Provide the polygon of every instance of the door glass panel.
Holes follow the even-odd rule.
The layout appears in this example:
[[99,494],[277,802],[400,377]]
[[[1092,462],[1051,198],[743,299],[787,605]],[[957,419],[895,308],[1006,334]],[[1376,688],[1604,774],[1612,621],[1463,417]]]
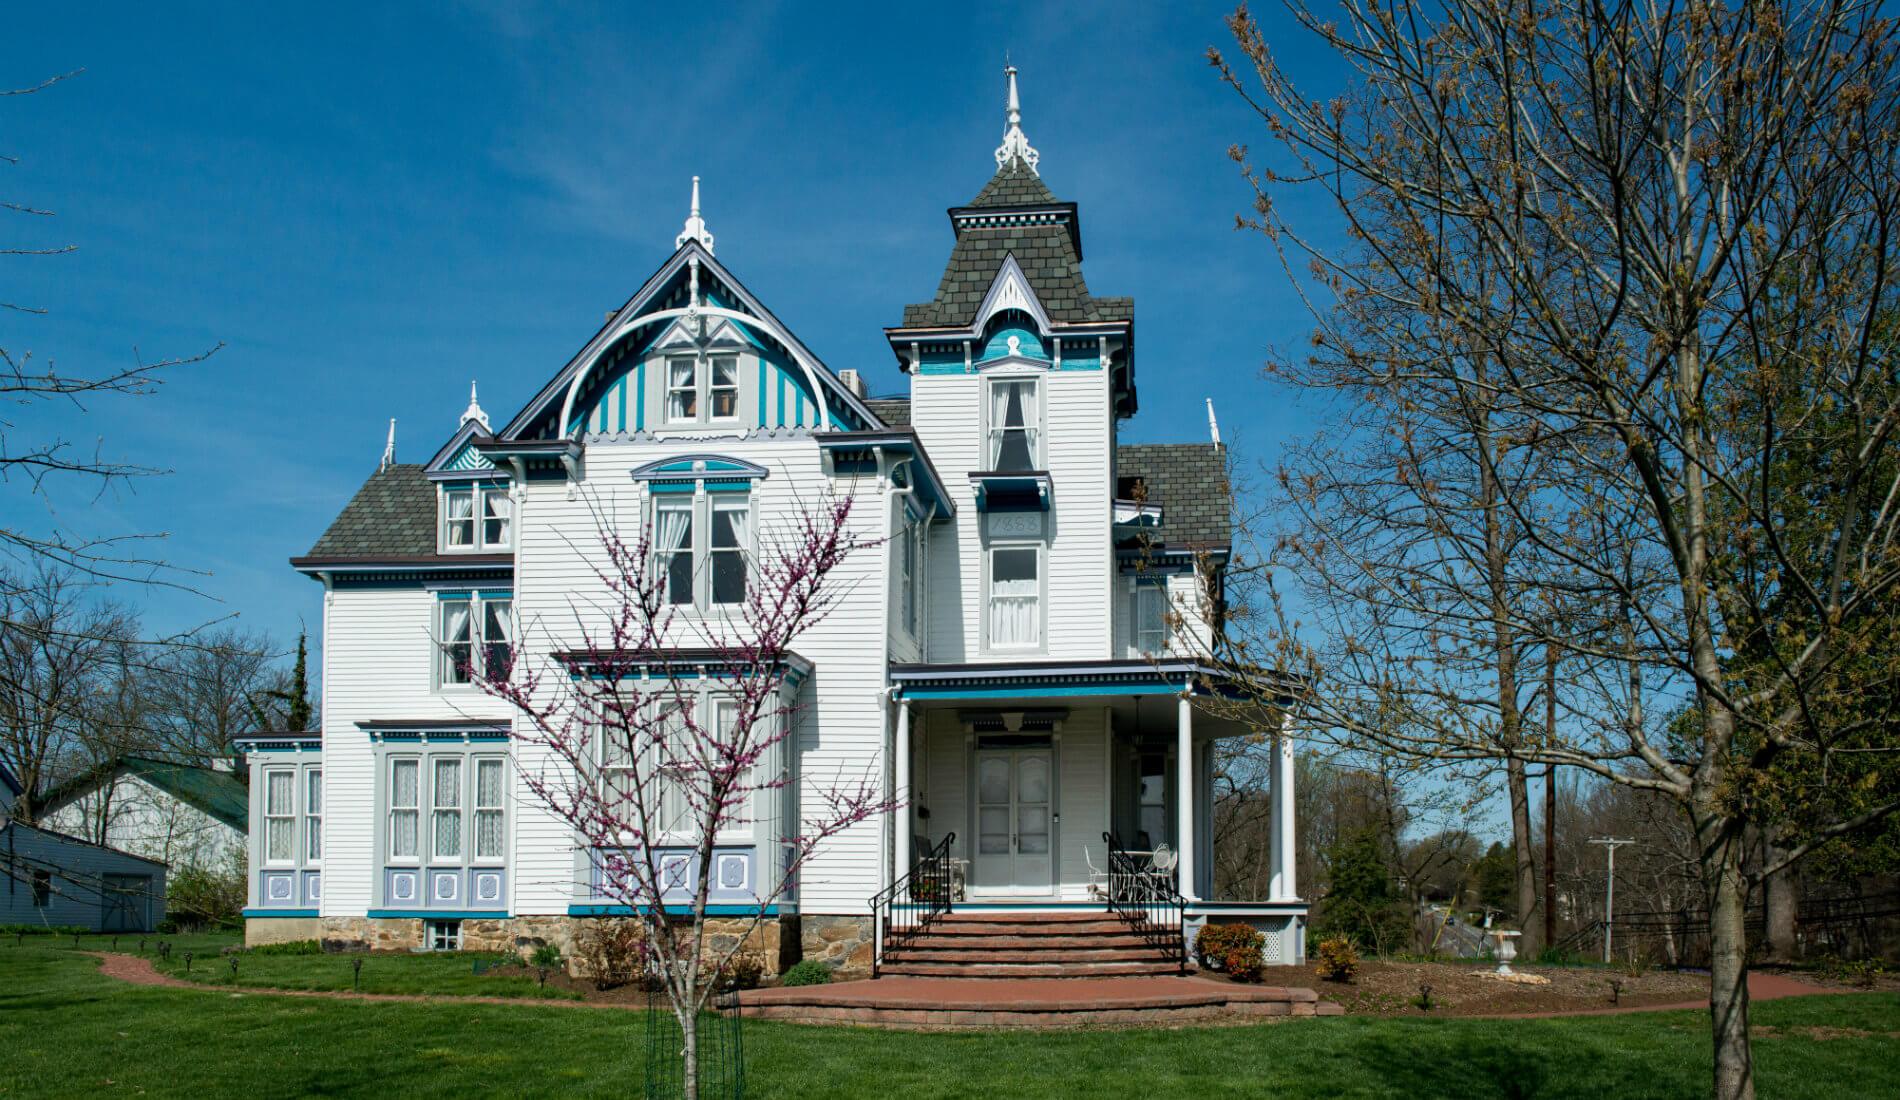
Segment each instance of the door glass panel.
[[1006,854],[1010,851],[1009,838],[1009,811],[1007,806],[985,806],[980,809],[979,824],[979,854]]
[[1018,806],[1018,846],[1020,853],[1034,855],[1047,854],[1050,850],[1049,817],[1047,805],[1025,805]]
[[1010,800],[1010,766],[1006,758],[990,757],[981,761],[979,769],[979,802],[1008,804]]
[[1049,799],[1049,761],[1039,757],[1029,757],[1022,760],[1019,769],[1019,801],[1027,803],[1046,803]]

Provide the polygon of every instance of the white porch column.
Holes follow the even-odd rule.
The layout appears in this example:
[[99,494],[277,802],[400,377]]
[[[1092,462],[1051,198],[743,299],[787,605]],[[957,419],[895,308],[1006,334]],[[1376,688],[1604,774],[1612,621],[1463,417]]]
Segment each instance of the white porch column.
[[911,768],[912,764],[911,709],[907,701],[900,696],[896,700],[898,713],[894,741],[894,765],[893,798],[899,801],[902,807],[894,816],[898,826],[895,848],[895,874],[901,875],[909,868],[914,827],[914,810],[911,803]]
[[1186,899],[1197,899],[1195,871],[1195,814],[1194,783],[1195,761],[1192,739],[1192,711],[1191,688],[1185,688],[1178,701],[1176,763],[1177,795],[1177,823],[1176,834],[1178,853],[1177,872],[1180,892]]
[[1274,736],[1270,793],[1272,822],[1269,901],[1288,901],[1297,899],[1294,805],[1294,765],[1292,740],[1282,732]]

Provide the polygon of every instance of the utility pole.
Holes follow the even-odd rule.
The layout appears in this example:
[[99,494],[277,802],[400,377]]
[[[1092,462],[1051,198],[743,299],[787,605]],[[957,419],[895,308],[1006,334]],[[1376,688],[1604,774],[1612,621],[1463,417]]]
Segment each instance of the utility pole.
[[[1555,858],[1556,766],[1553,762],[1546,768],[1543,895],[1544,947],[1547,952],[1555,946]],[[1556,745],[1556,680],[1557,658],[1555,645],[1546,639],[1546,748]]]
[[1608,964],[1611,960],[1614,889],[1614,853],[1617,847],[1634,843],[1634,839],[1622,839],[1610,837],[1590,838],[1590,843],[1604,846],[1607,851],[1606,902],[1603,947],[1603,961]]

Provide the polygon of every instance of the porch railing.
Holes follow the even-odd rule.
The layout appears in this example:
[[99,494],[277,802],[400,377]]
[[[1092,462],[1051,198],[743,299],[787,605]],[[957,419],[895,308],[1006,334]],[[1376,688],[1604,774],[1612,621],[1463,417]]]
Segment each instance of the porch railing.
[[1176,887],[1172,870],[1154,869],[1147,853],[1137,855],[1121,846],[1111,833],[1103,833],[1108,855],[1108,907],[1167,960],[1186,970],[1185,929],[1185,899]]
[[872,899],[874,926],[873,977],[877,977],[886,949],[906,947],[938,917],[951,911],[954,891],[954,866],[950,852],[956,833],[950,832],[903,875]]

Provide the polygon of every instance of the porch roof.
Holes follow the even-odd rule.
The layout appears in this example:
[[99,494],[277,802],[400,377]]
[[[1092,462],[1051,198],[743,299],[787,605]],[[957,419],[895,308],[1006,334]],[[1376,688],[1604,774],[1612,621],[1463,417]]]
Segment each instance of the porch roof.
[[[952,664],[892,663],[888,676],[904,698],[919,700],[985,700],[1105,696],[1178,695],[1182,693],[1244,697],[1249,691],[1227,669],[1197,658],[1041,661]],[[1291,702],[1291,694],[1275,698],[1275,702]],[[1262,672],[1277,683],[1282,677]]]

